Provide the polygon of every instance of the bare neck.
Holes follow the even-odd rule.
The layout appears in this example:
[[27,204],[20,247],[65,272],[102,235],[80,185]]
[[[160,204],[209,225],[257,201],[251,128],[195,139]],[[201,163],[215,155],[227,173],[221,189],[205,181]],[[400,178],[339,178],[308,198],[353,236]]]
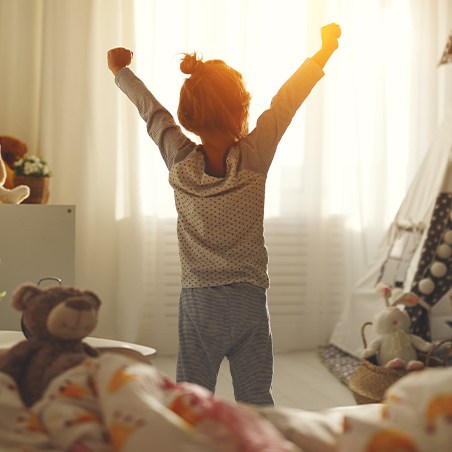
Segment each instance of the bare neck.
[[208,174],[219,177],[224,177],[226,172],[226,156],[229,149],[236,142],[229,135],[216,133],[217,134],[202,134],[201,139],[205,153],[206,169]]

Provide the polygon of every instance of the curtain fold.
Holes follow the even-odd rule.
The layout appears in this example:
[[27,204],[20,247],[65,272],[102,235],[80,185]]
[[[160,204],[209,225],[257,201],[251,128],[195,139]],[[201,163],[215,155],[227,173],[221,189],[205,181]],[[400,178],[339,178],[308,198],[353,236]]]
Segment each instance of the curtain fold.
[[327,341],[349,290],[371,260],[381,237],[392,219],[442,117],[452,92],[452,67],[436,67],[452,25],[452,6],[449,0],[303,0],[216,0],[0,0],[0,87],[1,91],[0,134],[17,136],[28,144],[29,152],[43,155],[52,167],[51,204],[76,204],[77,230],[76,284],[97,291],[103,302],[97,335],[142,342],[169,353],[175,352],[179,278],[173,197],[164,163],[133,106],[116,87],[106,64],[106,50],[120,45],[134,50],[133,68],[165,106],[175,114],[182,77],[179,68],[180,53],[198,51],[207,59],[220,57],[243,73],[252,94],[251,127],[286,78],[320,46],[320,26],[332,21],[339,23],[343,31],[339,49],[325,68],[326,75],[301,108],[281,142],[268,178],[266,219],[270,257],[270,302],[276,349],[308,348]]

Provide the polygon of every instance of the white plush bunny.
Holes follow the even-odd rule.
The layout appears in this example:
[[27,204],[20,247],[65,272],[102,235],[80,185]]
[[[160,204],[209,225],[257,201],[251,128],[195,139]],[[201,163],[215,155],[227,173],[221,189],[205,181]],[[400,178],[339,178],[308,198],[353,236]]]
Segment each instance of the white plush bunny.
[[11,189],[8,189],[3,186],[6,180],[6,169],[3,160],[1,156],[1,145],[0,148],[0,204],[19,204],[29,196],[30,192],[30,188],[25,185],[20,185],[15,187]]
[[413,306],[418,303],[418,297],[413,293],[406,293],[400,296],[390,305],[389,302],[392,292],[388,286],[380,286],[387,305],[385,309],[374,316],[372,324],[375,332],[380,336],[372,341],[364,351],[362,357],[367,358],[375,356],[379,365],[391,368],[397,368],[409,370],[416,370],[424,368],[423,362],[418,359],[418,351],[428,352],[434,344],[432,344],[415,335],[409,333],[411,322],[407,313],[398,305]]

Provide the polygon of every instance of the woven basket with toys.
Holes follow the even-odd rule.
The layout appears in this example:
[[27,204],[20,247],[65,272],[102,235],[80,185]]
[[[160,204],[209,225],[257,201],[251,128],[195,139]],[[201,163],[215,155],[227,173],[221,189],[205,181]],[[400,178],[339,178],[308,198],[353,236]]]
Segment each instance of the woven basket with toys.
[[[427,342],[418,336],[409,333],[411,322],[403,307],[416,305],[419,301],[417,295],[410,293],[405,293],[399,296],[391,303],[392,290],[389,286],[380,285],[379,288],[386,302],[386,308],[374,316],[373,322],[365,322],[361,329],[364,348],[360,364],[348,381],[348,386],[358,404],[381,402],[387,388],[409,372],[422,370],[426,367],[445,366],[452,354],[452,340],[445,340],[435,344]],[[368,344],[365,335],[365,329],[371,325],[378,337]]]

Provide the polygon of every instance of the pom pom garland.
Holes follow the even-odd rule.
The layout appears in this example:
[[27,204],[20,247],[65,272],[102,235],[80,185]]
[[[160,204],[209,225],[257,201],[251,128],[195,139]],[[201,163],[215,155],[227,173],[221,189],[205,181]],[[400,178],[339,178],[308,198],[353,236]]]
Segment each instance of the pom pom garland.
[[434,291],[435,287],[435,285],[433,281],[429,278],[423,278],[419,283],[419,289],[424,295],[428,295],[432,293]]
[[443,237],[444,241],[445,242],[450,245],[452,245],[452,230],[447,230]]
[[[447,261],[449,260],[452,254],[452,231],[449,220],[452,220],[452,210],[449,211],[444,218],[443,223],[443,228],[442,241],[436,248],[436,254],[431,261],[430,265],[425,269],[424,276],[418,283],[418,290],[425,296],[432,294],[436,289],[436,285],[432,278],[438,278],[436,279],[444,278],[448,273],[449,269]],[[438,282],[439,286],[444,283]]]
[[437,256],[442,259],[446,260],[447,259],[451,256],[452,252],[452,250],[450,246],[444,243],[441,243],[443,244],[439,245],[436,251]]
[[446,265],[440,262],[436,261],[432,265],[430,269],[430,272],[434,277],[441,278],[445,276],[447,272],[447,268]]

